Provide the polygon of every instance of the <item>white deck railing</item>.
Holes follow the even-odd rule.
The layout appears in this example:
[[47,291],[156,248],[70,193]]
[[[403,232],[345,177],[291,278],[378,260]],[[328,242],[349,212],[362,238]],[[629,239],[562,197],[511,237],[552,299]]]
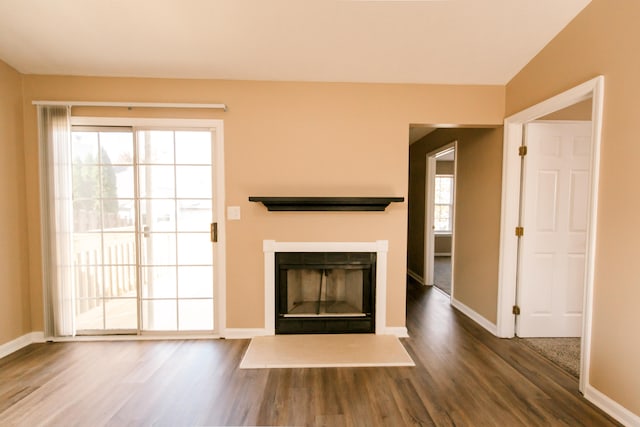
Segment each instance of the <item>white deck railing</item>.
[[100,299],[119,297],[135,294],[136,288],[136,260],[134,227],[129,226],[105,230],[105,233],[83,233],[74,235],[76,316],[102,304]]

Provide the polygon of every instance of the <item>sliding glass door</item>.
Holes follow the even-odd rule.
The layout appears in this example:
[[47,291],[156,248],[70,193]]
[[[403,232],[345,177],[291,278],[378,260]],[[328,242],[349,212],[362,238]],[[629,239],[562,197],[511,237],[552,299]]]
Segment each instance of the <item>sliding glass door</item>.
[[135,333],[139,331],[212,331],[214,327],[214,296],[212,226],[214,220],[212,183],[213,179],[212,134],[210,130],[136,130],[129,128],[74,127],[72,133],[73,204],[74,222],[73,226],[75,326],[79,333]]

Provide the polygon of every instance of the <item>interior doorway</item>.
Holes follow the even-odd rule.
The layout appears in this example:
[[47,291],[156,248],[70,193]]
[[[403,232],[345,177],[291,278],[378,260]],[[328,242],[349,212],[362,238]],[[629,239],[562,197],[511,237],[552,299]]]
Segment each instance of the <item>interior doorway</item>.
[[582,121],[546,120],[533,121],[525,125],[523,142],[527,152],[522,161],[521,222],[524,232],[520,239],[517,292],[517,305],[521,313],[515,318],[516,334],[526,344],[577,378],[579,374],[583,306],[587,216],[589,195],[588,191],[590,175],[589,157],[591,150],[591,124],[590,116],[591,100],[583,101],[588,112]]
[[424,250],[425,284],[435,286],[451,297],[453,289],[453,281],[452,272],[455,201],[456,142],[452,142],[427,154],[426,158],[425,207],[425,246]]
[[[538,216],[540,205],[535,198],[536,193],[547,198],[551,208],[547,211],[558,216],[558,211],[549,198],[548,193],[535,186],[527,187],[524,179],[527,173],[526,156],[532,148],[521,148],[527,145],[526,133],[528,125],[537,120],[549,120],[576,119],[565,115],[576,115],[585,105],[591,136],[587,138],[586,162],[589,173],[587,177],[582,177],[583,194],[582,207],[575,211],[581,214],[584,245],[583,263],[571,265],[570,250],[565,250],[564,260],[555,260],[546,271],[557,272],[563,270],[573,271],[575,286],[580,286],[581,302],[575,303],[581,307],[580,333],[582,337],[580,355],[580,390],[584,390],[588,380],[594,260],[595,255],[598,173],[604,78],[599,77],[507,118],[505,124],[500,259],[498,317],[498,336],[513,337],[519,332],[517,325],[525,303],[529,306],[527,310],[541,313],[550,309],[537,310],[536,303],[524,293],[520,294],[522,281],[531,279],[534,274],[525,268],[535,254],[528,253],[522,237],[535,235],[537,229],[550,228],[547,220],[553,217],[543,213]],[[522,227],[527,204],[533,200],[534,221],[527,227]],[[553,173],[546,169],[540,168],[550,184]],[[549,251],[540,250],[540,257],[550,259]],[[549,278],[539,278],[533,282],[549,284]],[[580,148],[572,147],[570,153],[584,151],[585,145]],[[545,300],[554,299],[553,293],[546,292]],[[569,226],[565,234],[569,235],[575,231]],[[538,144],[534,149],[540,150],[544,144]],[[571,204],[573,195],[565,196]],[[568,179],[580,178],[575,174]]]

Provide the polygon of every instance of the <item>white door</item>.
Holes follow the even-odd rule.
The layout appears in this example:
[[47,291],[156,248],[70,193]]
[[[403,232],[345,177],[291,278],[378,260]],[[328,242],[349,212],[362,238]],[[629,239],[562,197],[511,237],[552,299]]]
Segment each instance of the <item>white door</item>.
[[524,159],[521,222],[525,232],[521,240],[518,279],[518,302],[521,312],[516,321],[516,334],[521,337],[580,337],[582,328],[582,316],[585,281],[585,260],[588,217],[590,180],[591,122],[574,123],[531,123],[526,126],[525,135],[528,152]]

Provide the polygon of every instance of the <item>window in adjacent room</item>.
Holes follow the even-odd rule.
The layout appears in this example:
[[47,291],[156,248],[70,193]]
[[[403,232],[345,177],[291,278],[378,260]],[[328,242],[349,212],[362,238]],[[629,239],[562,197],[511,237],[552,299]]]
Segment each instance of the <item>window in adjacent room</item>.
[[453,175],[436,175],[435,180],[435,194],[434,217],[434,231],[437,233],[442,233],[444,234],[452,232],[453,217],[453,182],[454,178]]

